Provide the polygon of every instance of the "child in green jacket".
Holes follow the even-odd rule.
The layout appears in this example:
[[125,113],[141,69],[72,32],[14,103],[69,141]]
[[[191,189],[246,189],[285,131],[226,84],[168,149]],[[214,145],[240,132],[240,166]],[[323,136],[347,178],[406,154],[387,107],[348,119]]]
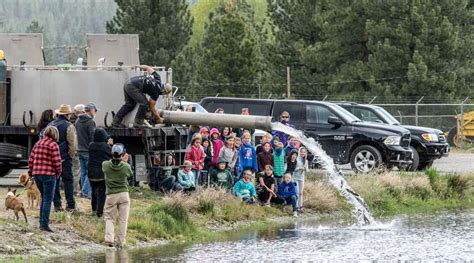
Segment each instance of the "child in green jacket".
[[210,175],[211,184],[222,187],[226,189],[231,189],[233,184],[233,177],[231,173],[227,167],[227,163],[225,159],[224,158],[220,158],[217,163],[217,169],[212,170],[211,174]]

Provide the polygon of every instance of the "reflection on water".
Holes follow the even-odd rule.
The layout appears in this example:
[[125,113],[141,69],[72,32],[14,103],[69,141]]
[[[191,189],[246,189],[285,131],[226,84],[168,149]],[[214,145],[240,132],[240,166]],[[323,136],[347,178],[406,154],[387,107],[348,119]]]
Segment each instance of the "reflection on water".
[[273,260],[285,261],[296,260],[438,260],[474,260],[474,211],[456,213],[446,213],[430,216],[420,216],[400,217],[389,222],[366,226],[349,226],[327,225],[321,226],[311,220],[301,221],[288,226],[260,231],[246,231],[242,233],[230,233],[227,241],[192,245],[169,245],[156,248],[130,251],[121,250],[117,251],[109,250],[104,254],[93,255],[66,261],[111,262],[130,262],[177,261],[250,261]]

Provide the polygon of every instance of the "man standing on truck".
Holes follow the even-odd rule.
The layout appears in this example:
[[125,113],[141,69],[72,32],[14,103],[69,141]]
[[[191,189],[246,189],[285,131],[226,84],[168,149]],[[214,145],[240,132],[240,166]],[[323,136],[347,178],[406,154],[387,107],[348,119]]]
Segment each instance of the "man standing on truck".
[[81,196],[87,198],[91,199],[91,188],[88,176],[89,149],[89,144],[93,142],[96,125],[94,118],[98,109],[95,104],[91,102],[84,107],[85,113],[80,115],[75,123],[75,127],[77,132],[78,150],[78,154],[80,165],[80,170],[81,192]]
[[58,144],[59,146],[62,164],[62,170],[61,175],[58,179],[55,188],[55,194],[53,200],[55,211],[61,211],[63,210],[61,202],[60,188],[59,184],[61,179],[63,181],[65,197],[67,202],[66,211],[75,211],[76,207],[74,196],[74,181],[72,169],[72,159],[75,157],[77,148],[76,130],[73,124],[69,120],[72,113],[71,106],[63,103],[55,112],[58,117],[47,126],[53,126],[57,128],[59,132],[59,137]]
[[[152,67],[145,65],[138,65],[137,67],[148,72],[144,75],[131,77],[123,86],[124,91],[125,103],[116,114],[112,123],[112,126],[116,128],[126,128],[126,126],[121,123],[124,117],[133,110],[137,103],[139,105],[134,122],[134,128],[144,128],[148,127],[144,123],[145,116],[147,112],[148,106],[150,109],[152,114],[159,123],[162,123],[163,121],[155,107],[158,99],[160,95],[168,95],[172,90],[172,86],[168,83],[162,84],[160,76]],[[145,95],[146,94],[150,96],[150,100],[149,101]]]

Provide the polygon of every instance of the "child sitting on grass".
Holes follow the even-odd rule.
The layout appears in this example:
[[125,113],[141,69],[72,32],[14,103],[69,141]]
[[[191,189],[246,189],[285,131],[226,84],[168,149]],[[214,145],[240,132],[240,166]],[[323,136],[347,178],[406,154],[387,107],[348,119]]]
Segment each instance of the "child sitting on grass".
[[226,189],[231,189],[233,184],[233,178],[231,173],[227,168],[227,161],[223,158],[221,158],[217,163],[217,168],[211,172],[210,176],[211,184],[213,185],[222,187]]
[[242,199],[245,203],[250,204],[251,204],[255,203],[256,199],[256,191],[254,186],[250,180],[252,176],[252,171],[247,169],[242,174],[242,178],[235,184],[233,189],[236,196]]
[[285,173],[283,180],[279,185],[278,188],[278,193],[279,197],[285,201],[285,205],[291,204],[293,209],[293,216],[297,217],[297,196],[295,184],[296,183],[292,182],[292,177],[290,173]]
[[270,206],[270,203],[278,204],[282,204],[284,202],[276,194],[276,187],[275,180],[273,176],[273,167],[270,165],[266,165],[264,171],[264,172],[257,174],[257,185],[258,183],[257,189],[258,197],[259,201],[267,206]]
[[192,170],[193,165],[190,161],[186,160],[180,168],[177,175],[178,181],[181,186],[185,192],[194,191],[196,186],[195,183],[195,179],[194,174]]

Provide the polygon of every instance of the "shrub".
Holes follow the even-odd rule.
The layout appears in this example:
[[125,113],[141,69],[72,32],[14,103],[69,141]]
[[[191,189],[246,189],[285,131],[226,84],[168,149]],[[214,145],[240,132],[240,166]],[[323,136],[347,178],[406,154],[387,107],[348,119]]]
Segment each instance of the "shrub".
[[305,183],[303,206],[306,208],[321,212],[328,212],[335,211],[338,207],[338,200],[336,195],[333,189],[326,184],[322,182],[318,181],[317,182],[311,181],[306,181]]
[[446,180],[448,193],[449,197],[461,197],[461,198],[465,196],[467,192],[470,187],[470,183],[471,183],[468,177],[454,174],[452,174],[446,176]]
[[443,198],[445,197],[445,190],[444,192],[445,187],[444,187],[440,177],[439,173],[436,169],[430,168],[425,171],[425,174],[428,175],[428,179],[431,187],[432,189],[438,197]]

